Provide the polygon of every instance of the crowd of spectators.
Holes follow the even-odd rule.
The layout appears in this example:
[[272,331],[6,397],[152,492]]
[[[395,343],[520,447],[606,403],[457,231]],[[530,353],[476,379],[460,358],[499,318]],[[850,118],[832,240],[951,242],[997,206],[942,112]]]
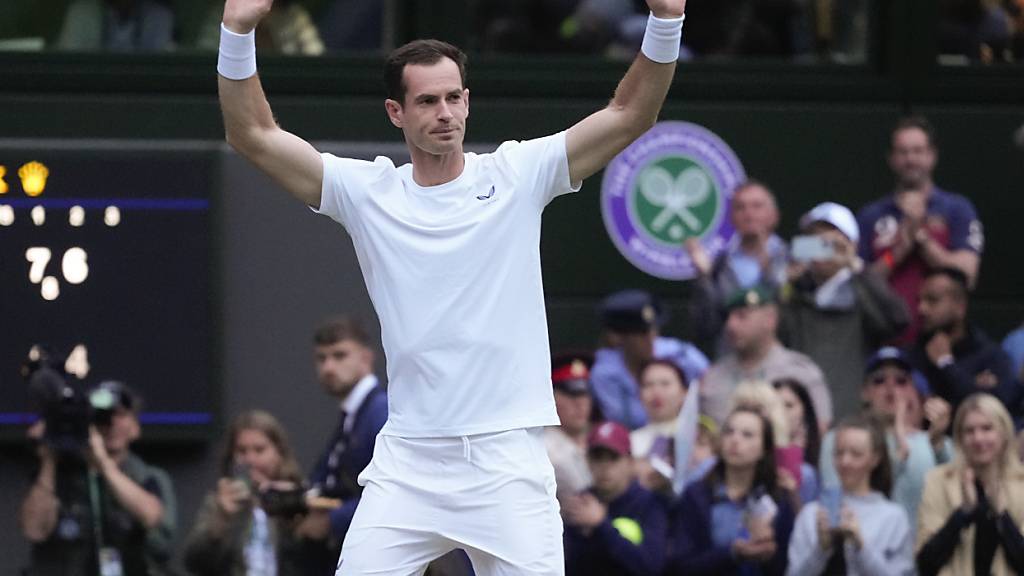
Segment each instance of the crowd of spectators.
[[[681,53],[681,59],[781,58],[796,61],[864,62],[868,51],[871,4],[866,0],[719,0],[688,5],[688,15],[701,25],[686,28]],[[639,0],[478,0],[466,2],[464,15],[473,25],[468,47],[482,52],[598,54],[614,58],[631,58],[639,48],[646,22],[647,5]],[[151,52],[215,50],[218,43],[221,3],[186,0],[47,0],[46,14],[63,12],[61,19],[39,19],[31,9],[12,12],[32,21],[30,36],[42,35],[41,42],[32,46],[75,51]],[[380,51],[391,26],[384,2],[369,0],[276,0],[271,14],[263,22],[257,41],[261,52],[311,56],[348,51]],[[1024,58],[1024,2],[1020,0],[938,0],[937,5],[937,46],[941,63],[992,63],[1017,62]],[[14,42],[10,46],[23,48],[29,44]]]
[[[1024,327],[1009,334],[1001,347],[969,319],[969,304],[984,249],[983,229],[969,198],[939,188],[933,179],[937,156],[934,132],[925,118],[903,118],[892,131],[889,157],[894,191],[857,212],[830,201],[815,206],[799,219],[799,234],[788,242],[775,232],[783,206],[765,183],[751,180],[734,190],[730,214],[737,236],[712,260],[697,241],[684,244],[697,270],[686,312],[699,346],[662,333],[669,313],[654,294],[632,288],[605,296],[597,307],[602,326],[593,351],[560,353],[553,358],[551,379],[560,425],[544,431],[562,513],[568,575],[783,574],[1009,574],[1024,571],[1024,475],[1016,433],[1024,424]],[[328,320],[314,332],[313,349],[318,383],[339,407],[337,426],[307,475],[295,458],[283,425],[267,411],[238,413],[226,432],[217,480],[184,535],[181,562],[190,574],[330,575],[361,495],[357,476],[367,466],[388,413],[386,386],[376,378],[373,345],[359,323],[342,316]],[[178,514],[171,479],[129,450],[140,434],[140,397],[123,383],[108,381],[97,388],[109,418],[90,427],[88,441],[72,450],[52,443],[42,422],[29,431],[37,443],[38,469],[20,510],[20,528],[32,547],[30,574],[168,575]],[[430,574],[457,576],[473,573],[467,555],[458,549],[433,563]]]

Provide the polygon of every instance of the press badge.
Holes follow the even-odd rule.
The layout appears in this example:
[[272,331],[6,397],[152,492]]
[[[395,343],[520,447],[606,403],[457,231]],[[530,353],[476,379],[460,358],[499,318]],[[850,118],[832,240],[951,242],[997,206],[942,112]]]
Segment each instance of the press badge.
[[99,550],[99,556],[100,576],[124,576],[120,555],[117,549],[109,547],[104,547]]

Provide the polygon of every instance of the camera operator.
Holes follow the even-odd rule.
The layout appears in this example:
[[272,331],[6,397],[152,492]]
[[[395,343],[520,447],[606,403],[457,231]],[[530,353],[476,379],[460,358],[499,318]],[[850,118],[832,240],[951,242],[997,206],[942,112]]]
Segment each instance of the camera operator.
[[[301,516],[307,509],[301,489],[301,474],[283,427],[275,417],[261,409],[240,413],[231,424],[221,461],[220,478],[205,500],[184,546],[184,561],[188,571],[197,576],[294,576],[313,573],[308,564],[299,528]],[[278,499],[271,500],[271,495],[280,495]]]
[[[67,429],[78,426],[48,415],[29,430],[29,437],[38,442],[39,468],[34,482],[22,503],[19,520],[22,533],[32,544],[29,574],[33,576],[57,575],[62,576],[158,576],[166,573],[175,525],[176,508],[172,484],[165,471],[147,464],[130,450],[130,444],[139,438],[141,431],[138,416],[141,399],[123,383],[108,381],[102,383],[82,401],[88,419],[81,422],[81,436],[68,443]],[[66,435],[58,437],[53,429],[58,428]],[[61,415],[71,420],[71,411]]]

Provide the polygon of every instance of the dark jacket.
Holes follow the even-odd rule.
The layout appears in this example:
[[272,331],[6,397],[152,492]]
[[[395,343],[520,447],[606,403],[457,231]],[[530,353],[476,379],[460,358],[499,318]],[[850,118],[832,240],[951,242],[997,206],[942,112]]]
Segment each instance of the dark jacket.
[[[968,396],[977,392],[986,392],[999,398],[1016,421],[1021,415],[1021,402],[1024,392],[1012,369],[1010,359],[1002,349],[977,327],[969,326],[965,337],[952,346],[954,362],[942,369],[932,363],[926,351],[929,335],[922,334],[909,352],[911,363],[926,376],[933,393],[943,398],[951,404],[954,412],[959,404]],[[987,377],[978,377],[988,370],[995,378],[994,388],[980,385]]]
[[[706,480],[691,483],[670,513],[669,551],[664,574],[674,576],[726,575],[739,573],[741,566],[733,556],[730,547],[716,547],[712,541],[711,509],[713,502],[712,488]],[[778,508],[774,523],[776,553],[769,562],[759,566],[761,575],[781,575],[785,572],[789,539],[793,528],[794,514],[787,497],[776,500]]]
[[[662,501],[654,494],[634,482],[626,491],[608,505],[606,519],[587,536],[577,528],[566,524],[564,536],[566,557],[566,576],[655,576],[660,574],[664,560],[667,530],[667,511]],[[615,525],[624,521],[628,524],[637,523],[640,528],[640,541],[635,543],[625,537]]]
[[[177,507],[172,481],[164,470],[147,464],[132,452],[121,462],[120,468],[130,479],[160,500],[164,511],[160,524],[149,530],[120,504],[101,476],[96,478],[103,544],[117,550],[125,574],[131,576],[155,576],[167,574],[176,524]],[[58,465],[57,495],[60,501],[59,523],[47,540],[31,547],[31,566],[27,573],[32,576],[96,576],[98,572],[93,518],[88,477],[84,466],[61,460]]]
[[359,474],[369,463],[372,457],[376,436],[387,420],[388,410],[386,389],[379,383],[366,397],[354,415],[355,419],[347,436],[340,422],[309,478],[311,486],[322,485],[329,472],[329,456],[338,439],[345,439],[345,449],[338,459],[337,470],[340,480],[335,490],[325,491],[322,495],[327,497],[340,498],[343,502],[343,506],[331,512],[331,523],[332,533],[340,542],[347,531],[359,500],[362,490],[356,481]]
[[897,336],[909,325],[910,317],[903,299],[889,288],[885,280],[868,269],[850,276],[849,285],[855,298],[850,309],[822,309],[815,302],[816,286],[808,274],[797,280],[787,292],[781,311],[780,338],[789,348],[806,354],[819,365],[826,375],[834,406],[834,418],[836,422],[844,416],[860,412],[863,366],[868,357],[889,339]]
[[[252,507],[247,507],[227,519],[222,518],[217,506],[215,493],[210,493],[206,497],[196,517],[191,531],[185,541],[183,554],[185,567],[194,576],[246,576],[244,550],[250,539],[253,525]],[[269,538],[275,550],[278,576],[303,576],[310,573],[304,563],[304,555],[301,541],[294,536],[294,520],[280,518],[268,518]]]

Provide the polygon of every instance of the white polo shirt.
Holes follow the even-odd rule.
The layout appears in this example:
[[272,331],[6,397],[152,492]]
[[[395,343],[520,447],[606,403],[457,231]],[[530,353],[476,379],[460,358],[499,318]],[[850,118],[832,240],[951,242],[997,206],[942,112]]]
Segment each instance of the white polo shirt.
[[379,317],[388,372],[389,418],[381,433],[409,437],[462,436],[520,428],[558,424],[551,387],[549,349],[539,251],[542,210],[553,197],[580,189],[569,181],[564,132],[536,140],[503,143],[493,154],[465,153],[465,169],[455,181],[424,188],[413,181],[411,163],[396,168],[390,158],[378,157],[372,162],[323,155],[324,177],[320,211],[343,225],[352,238],[368,292]]

